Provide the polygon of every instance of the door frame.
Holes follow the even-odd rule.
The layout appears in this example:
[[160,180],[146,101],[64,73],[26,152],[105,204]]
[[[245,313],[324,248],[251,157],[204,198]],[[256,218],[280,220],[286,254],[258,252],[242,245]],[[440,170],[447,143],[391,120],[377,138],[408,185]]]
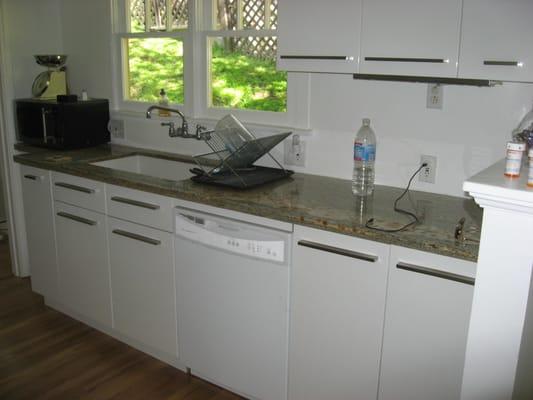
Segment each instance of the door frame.
[[12,272],[16,277],[30,276],[24,214],[22,203],[22,191],[20,177],[20,169],[13,159],[16,152],[14,148],[16,141],[13,101],[14,97],[13,76],[11,59],[6,40],[7,31],[4,10],[4,1],[0,0],[0,164],[0,171],[3,183],[2,188],[4,195]]

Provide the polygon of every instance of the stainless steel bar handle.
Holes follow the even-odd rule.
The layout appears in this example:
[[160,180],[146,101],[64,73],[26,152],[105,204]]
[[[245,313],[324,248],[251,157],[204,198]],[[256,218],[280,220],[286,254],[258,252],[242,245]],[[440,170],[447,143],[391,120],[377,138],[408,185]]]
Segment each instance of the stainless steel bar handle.
[[121,236],[153,245],[160,245],[162,241],[148,237],[130,232],[118,229],[115,229],[111,232],[117,235]]
[[89,194],[95,193],[94,189],[87,188],[80,186],[63,182],[55,182],[55,186],[56,186],[84,193]]
[[285,59],[306,60],[335,60],[350,61],[354,61],[356,57],[352,56],[329,56],[309,55],[280,55],[280,59]]
[[399,269],[418,273],[436,277],[439,278],[458,282],[470,285],[475,285],[475,278],[443,271],[439,271],[434,269],[412,264],[402,262],[398,262],[395,268]]
[[518,61],[507,61],[489,60],[484,60],[483,63],[484,65],[491,66],[512,66],[517,67],[522,66],[522,63]]
[[49,112],[49,110],[47,110],[44,108],[42,108],[41,111],[42,122],[43,130],[43,143],[47,144],[47,140],[48,134],[47,136],[47,131],[46,114],[50,113]]
[[152,210],[156,210],[160,209],[160,205],[148,203],[136,200],[117,196],[114,196],[110,198],[112,201],[121,203],[135,206]]
[[375,262],[379,260],[377,256],[367,254],[345,249],[327,245],[315,242],[304,240],[299,240],[297,245],[310,248],[335,254],[357,259],[369,262]]
[[42,178],[43,177],[34,175],[28,174],[24,174],[26,175],[23,175],[25,179],[34,180],[32,181],[42,180]]
[[449,59],[431,58],[421,58],[399,57],[364,57],[365,61],[391,62],[404,62],[427,63],[449,63]]
[[93,226],[97,225],[97,221],[90,220],[85,218],[81,217],[68,213],[62,212],[58,212],[57,215],[64,218],[72,220],[78,222],[88,225]]

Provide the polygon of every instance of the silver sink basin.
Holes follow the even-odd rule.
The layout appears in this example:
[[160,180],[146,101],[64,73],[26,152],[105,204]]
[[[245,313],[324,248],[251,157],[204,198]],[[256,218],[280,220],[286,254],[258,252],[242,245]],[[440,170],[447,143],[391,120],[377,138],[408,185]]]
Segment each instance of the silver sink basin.
[[90,163],[94,165],[117,170],[124,171],[146,175],[159,178],[178,181],[190,178],[192,174],[188,171],[195,166],[195,164],[183,162],[164,159],[155,157],[139,155],[134,155],[105,161]]

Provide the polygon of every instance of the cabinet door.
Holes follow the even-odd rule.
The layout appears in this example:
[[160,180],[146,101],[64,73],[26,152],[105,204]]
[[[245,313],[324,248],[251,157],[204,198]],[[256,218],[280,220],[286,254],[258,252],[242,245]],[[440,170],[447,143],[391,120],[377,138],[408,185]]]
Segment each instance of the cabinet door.
[[26,227],[27,243],[29,258],[32,290],[46,297],[55,298],[58,293],[56,253],[52,197],[50,182],[50,172],[40,169],[25,166],[21,166],[23,201]]
[[463,17],[459,71],[459,76],[463,78],[473,78],[533,82],[533,26],[532,22],[533,12],[533,0],[464,0]]
[[104,215],[55,201],[55,218],[59,275],[60,299],[63,304],[74,312],[90,321],[94,321],[107,327],[111,327],[111,305],[107,239]]
[[383,74],[423,76],[456,77],[457,67],[462,0],[364,0],[361,39],[361,50],[360,73]]
[[361,14],[361,0],[335,0],[331,1],[315,0],[285,0],[279,2],[278,19],[278,64],[278,69],[293,71],[322,72],[341,72],[352,73],[357,72]]
[[177,357],[177,318],[175,300],[173,253],[173,234],[108,217],[108,232],[109,238],[112,298],[114,321],[114,328],[124,335],[174,357]]
[[289,400],[332,400],[375,399],[377,394],[380,354],[382,338],[389,246],[338,234],[295,226],[293,253],[293,268],[291,280],[291,301],[289,364]]
[[476,270],[474,263],[393,246],[391,252],[391,258],[384,334],[379,400],[451,400],[460,398],[460,393],[473,291],[472,280]]

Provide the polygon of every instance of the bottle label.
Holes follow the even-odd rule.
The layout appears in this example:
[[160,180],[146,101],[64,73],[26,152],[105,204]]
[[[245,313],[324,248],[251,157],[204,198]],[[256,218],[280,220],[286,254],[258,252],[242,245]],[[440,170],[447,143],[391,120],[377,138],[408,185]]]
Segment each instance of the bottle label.
[[362,143],[358,142],[354,142],[354,160],[357,161],[369,162],[370,161],[375,161],[375,145],[368,145],[370,144],[365,145]]

